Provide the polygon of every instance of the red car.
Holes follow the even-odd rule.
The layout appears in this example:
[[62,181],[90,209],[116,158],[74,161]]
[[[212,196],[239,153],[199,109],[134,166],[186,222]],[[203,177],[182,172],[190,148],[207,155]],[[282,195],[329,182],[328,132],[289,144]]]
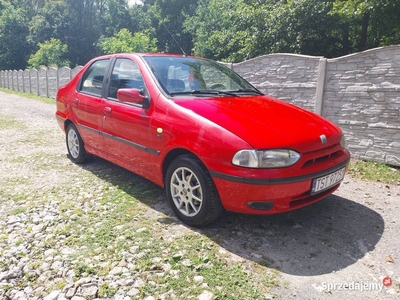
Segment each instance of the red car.
[[166,54],[136,54],[131,53],[101,56],[92,60],[66,85],[58,90],[56,119],[66,134],[66,143],[70,159],[75,163],[83,163],[89,154],[96,155],[136,173],[165,188],[167,196],[173,210],[182,221],[192,226],[206,225],[216,219],[224,209],[238,212],[254,214],[268,214],[289,211],[317,201],[333,193],[340,185],[350,158],[341,129],[329,121],[309,111],[264,95],[245,80],[229,69],[213,61],[200,58]]

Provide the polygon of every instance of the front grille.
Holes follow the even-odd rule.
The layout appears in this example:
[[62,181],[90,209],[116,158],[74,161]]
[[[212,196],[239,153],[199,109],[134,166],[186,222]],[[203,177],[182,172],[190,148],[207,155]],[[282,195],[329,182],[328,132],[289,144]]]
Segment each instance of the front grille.
[[302,166],[301,168],[303,169],[311,166],[317,164],[325,162],[330,159],[334,158],[340,155],[341,151],[339,150],[334,152],[317,157],[307,160]]

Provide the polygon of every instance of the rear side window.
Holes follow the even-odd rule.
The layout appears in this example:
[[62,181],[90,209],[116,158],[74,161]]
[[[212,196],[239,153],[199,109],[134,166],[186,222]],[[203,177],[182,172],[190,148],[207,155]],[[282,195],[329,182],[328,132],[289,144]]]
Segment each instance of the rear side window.
[[109,58],[104,60],[100,60],[95,62],[87,69],[82,78],[82,79],[79,91],[84,92],[95,95],[100,96],[102,95],[102,91],[103,85],[104,80],[108,65],[109,65]]

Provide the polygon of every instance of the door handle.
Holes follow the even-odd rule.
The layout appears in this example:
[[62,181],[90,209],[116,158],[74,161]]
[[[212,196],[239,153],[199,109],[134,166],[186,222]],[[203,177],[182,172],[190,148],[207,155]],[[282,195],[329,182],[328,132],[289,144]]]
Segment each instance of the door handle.
[[79,102],[79,99],[78,98],[74,98],[73,101],[73,102],[76,106]]
[[112,110],[111,107],[104,107],[104,108],[103,110],[105,114],[111,114]]

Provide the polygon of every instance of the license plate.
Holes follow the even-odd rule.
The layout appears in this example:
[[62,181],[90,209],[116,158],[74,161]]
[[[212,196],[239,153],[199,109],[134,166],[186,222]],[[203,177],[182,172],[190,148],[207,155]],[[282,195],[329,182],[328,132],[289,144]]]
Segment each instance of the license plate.
[[313,182],[312,187],[311,194],[315,194],[330,188],[331,187],[342,181],[345,175],[345,167],[343,168],[338,170],[334,172],[324,176],[314,179]]

